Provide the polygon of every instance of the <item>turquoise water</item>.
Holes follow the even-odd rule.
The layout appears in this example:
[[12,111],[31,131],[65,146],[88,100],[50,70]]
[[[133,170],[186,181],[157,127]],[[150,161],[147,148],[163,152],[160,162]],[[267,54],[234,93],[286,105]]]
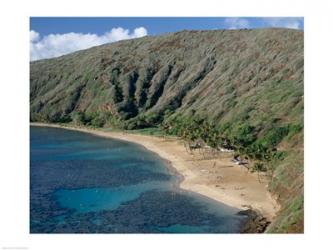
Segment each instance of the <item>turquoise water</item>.
[[141,193],[151,190],[167,190],[166,187],[167,186],[160,182],[145,182],[147,183],[132,185],[115,187],[113,188],[90,188],[70,190],[68,189],[63,189],[56,191],[56,195],[59,202],[61,206],[75,209],[78,212],[86,212],[104,210],[111,210],[115,209],[125,202],[133,200],[139,198]]
[[237,215],[238,210],[229,207],[194,193],[185,191],[178,188],[179,177],[168,167],[164,161],[155,154],[136,144],[99,137],[79,132],[55,128],[30,127],[30,233],[233,233],[237,232],[244,218]]

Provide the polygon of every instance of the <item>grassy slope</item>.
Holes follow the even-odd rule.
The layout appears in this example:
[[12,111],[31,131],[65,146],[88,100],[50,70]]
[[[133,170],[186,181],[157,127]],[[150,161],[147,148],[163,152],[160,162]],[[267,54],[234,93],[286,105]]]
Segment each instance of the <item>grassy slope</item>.
[[81,123],[88,125],[108,127],[115,126],[130,129],[140,129],[144,133],[160,134],[158,129],[150,129],[166,121],[178,119],[186,120],[194,116],[203,117],[220,127],[229,138],[237,137],[243,131],[247,131],[259,143],[273,146],[286,153],[284,161],[276,163],[274,177],[270,187],[271,191],[278,196],[282,207],[281,213],[269,228],[268,232],[303,232],[303,46],[303,32],[284,29],[268,29],[262,30],[219,31],[185,31],[158,37],[147,37],[105,45],[53,59],[32,62],[30,69],[30,104],[32,121],[63,122]]

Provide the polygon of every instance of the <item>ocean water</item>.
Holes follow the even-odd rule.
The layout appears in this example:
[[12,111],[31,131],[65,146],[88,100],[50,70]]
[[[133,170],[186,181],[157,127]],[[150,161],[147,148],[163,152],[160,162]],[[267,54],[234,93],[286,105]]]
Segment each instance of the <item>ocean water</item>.
[[30,233],[37,233],[238,233],[245,218],[237,215],[238,210],[227,206],[195,193],[180,189],[178,185],[180,177],[157,155],[136,144],[58,128],[45,128],[31,126],[30,131]]

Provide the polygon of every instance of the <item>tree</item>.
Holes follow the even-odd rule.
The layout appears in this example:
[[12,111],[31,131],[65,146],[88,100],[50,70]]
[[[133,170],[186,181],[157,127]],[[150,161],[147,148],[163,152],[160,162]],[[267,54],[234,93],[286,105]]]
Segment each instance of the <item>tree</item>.
[[260,172],[264,171],[265,167],[264,169],[264,164],[261,162],[255,162],[254,166],[253,167],[253,171],[257,172],[258,181],[261,182],[260,177]]
[[164,139],[166,139],[166,137],[170,132],[170,130],[171,126],[169,122],[162,122],[162,125],[161,123],[160,128],[162,131]]
[[71,115],[72,120],[74,124],[75,125],[77,126],[84,125],[84,113],[80,111],[76,111],[78,112],[73,112]]

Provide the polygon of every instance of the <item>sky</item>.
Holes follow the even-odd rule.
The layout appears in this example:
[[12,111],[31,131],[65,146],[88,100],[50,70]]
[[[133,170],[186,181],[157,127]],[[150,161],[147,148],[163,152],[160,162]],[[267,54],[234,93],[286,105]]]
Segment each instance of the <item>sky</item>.
[[30,17],[30,61],[61,56],[79,50],[85,49],[102,44],[115,42],[120,40],[137,38],[149,35],[154,36],[170,32],[174,32],[182,30],[201,30],[230,29],[278,27],[296,29],[304,29],[304,19],[301,17]]

